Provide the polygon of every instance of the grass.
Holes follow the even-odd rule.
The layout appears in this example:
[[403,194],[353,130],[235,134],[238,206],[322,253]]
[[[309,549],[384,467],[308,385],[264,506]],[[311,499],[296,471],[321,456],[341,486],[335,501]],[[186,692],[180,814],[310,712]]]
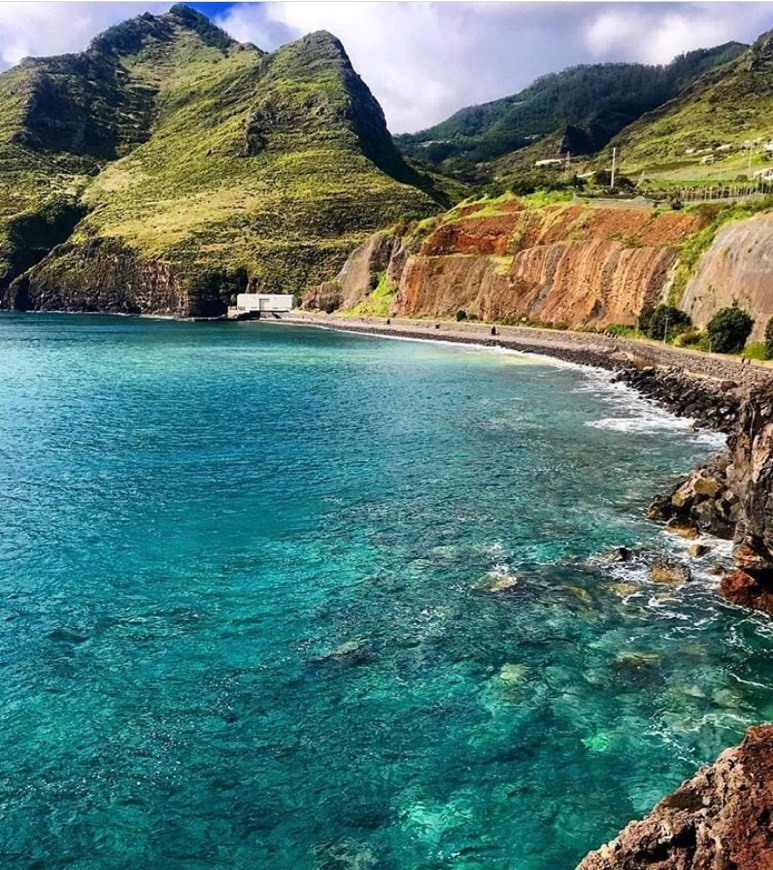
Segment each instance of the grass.
[[[197,275],[245,269],[262,289],[296,293],[338,271],[349,252],[373,231],[400,221],[425,219],[439,211],[434,182],[406,165],[395,151],[374,98],[352,70],[337,40],[325,33],[312,34],[269,55],[225,41],[194,18],[191,27],[173,15],[163,15],[136,26],[149,29],[136,47],[132,27],[108,36],[112,44],[132,44],[120,61],[127,74],[120,97],[126,100],[135,90],[152,102],[153,125],[143,141],[133,141],[118,128],[113,132],[123,145],[110,159],[91,157],[85,174],[80,156],[61,149],[47,156],[0,141],[0,174],[14,180],[0,191],[0,262],[3,258],[4,218],[41,207],[46,196],[57,190],[77,190],[89,212],[72,236],[73,247],[58,265],[54,256],[46,264],[46,281],[68,284],[80,272],[73,263],[93,239],[116,239],[143,262],[163,262],[184,283]],[[0,76],[0,132],[25,133],[21,82],[34,87],[34,72],[15,69]],[[72,74],[66,87],[85,87]]]
[[[744,142],[754,140],[766,141],[771,138],[773,118],[773,66],[763,36],[749,51],[736,60],[711,70],[681,95],[628,127],[611,143],[618,148],[619,170],[637,180],[643,172],[650,181],[696,182],[731,181],[748,171],[749,154],[743,147]],[[711,149],[723,144],[732,145],[730,152],[714,152],[719,162],[709,165],[700,164],[703,154],[686,154],[687,149]],[[759,146],[753,156],[752,170],[765,165]],[[608,147],[595,164],[607,166],[612,158]]]
[[378,274],[378,283],[375,289],[362,301],[347,311],[341,313],[347,316],[362,316],[385,317],[389,314],[390,310],[398,291],[398,286],[389,282],[385,271]]
[[740,356],[742,356],[753,360],[762,361],[766,361],[768,358],[766,354],[765,343],[763,342],[754,342],[746,345]]

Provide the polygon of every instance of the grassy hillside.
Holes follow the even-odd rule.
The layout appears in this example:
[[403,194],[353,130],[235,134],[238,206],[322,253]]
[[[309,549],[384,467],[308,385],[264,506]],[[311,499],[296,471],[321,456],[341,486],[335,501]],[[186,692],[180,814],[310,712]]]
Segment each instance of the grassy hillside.
[[96,235],[120,238],[149,256],[173,261],[185,272],[244,267],[264,289],[303,289],[312,270],[331,268],[330,262],[348,252],[365,233],[406,216],[423,216],[437,209],[432,197],[415,186],[426,181],[403,162],[393,146],[376,101],[351,68],[340,44],[327,33],[316,33],[262,58],[249,50],[235,54],[212,66],[186,71],[160,99],[160,117],[154,135],[129,156],[106,167],[83,197],[93,211],[76,232],[75,241]]
[[[269,54],[233,41],[203,16],[181,5],[161,16],[144,15],[105,32],[82,54],[27,62],[0,76],[0,176],[5,191],[0,209],[0,256],[4,259],[5,285],[55,243],[68,239],[28,273],[25,286],[71,286],[104,280],[88,263],[100,241],[109,241],[109,251],[124,250],[139,263],[156,263],[195,294],[230,293],[247,285],[296,293],[341,265],[349,251],[370,231],[404,218],[419,218],[435,212],[449,200],[428,175],[415,171],[395,149],[378,103],[353,69],[341,44],[328,33],[315,33]],[[54,232],[44,232],[33,258],[30,231],[18,233],[15,224],[53,209],[58,216]]]
[[617,145],[623,171],[637,177],[644,173],[649,180],[731,180],[763,167],[773,167],[763,146],[773,138],[773,31],[760,37],[749,50],[733,62],[708,72],[681,95],[628,127],[610,144]]
[[738,56],[746,48],[736,42],[711,49],[694,51],[679,57],[667,66],[649,66],[638,64],[604,64],[579,66],[541,78],[520,93],[482,105],[462,109],[444,122],[419,133],[397,137],[398,144],[408,154],[449,171],[467,175],[485,173],[485,163],[549,137],[558,136],[559,151],[583,154],[597,152],[619,131],[646,112],[671,99],[707,70]]
[[80,196],[103,167],[147,139],[158,115],[158,92],[173,79],[181,64],[214,64],[239,46],[205,19],[184,7],[176,7],[170,14],[156,17],[147,14],[112,28],[96,38],[84,53],[26,60],[0,77],[0,287],[37,260],[58,241],[64,240],[83,213]]

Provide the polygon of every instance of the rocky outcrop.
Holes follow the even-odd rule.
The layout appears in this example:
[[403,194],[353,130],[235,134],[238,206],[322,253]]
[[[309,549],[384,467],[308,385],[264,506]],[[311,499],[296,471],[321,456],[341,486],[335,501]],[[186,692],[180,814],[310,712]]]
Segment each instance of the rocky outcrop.
[[55,247],[50,256],[11,283],[3,298],[4,307],[20,310],[38,310],[84,312],[101,312],[185,317],[218,315],[224,313],[225,307],[218,299],[208,299],[193,293],[179,279],[168,264],[141,260],[135,252],[117,240],[100,239],[87,242],[81,245],[69,243]]
[[649,518],[667,523],[665,528],[678,534],[687,534],[691,529],[734,541],[733,557],[738,570],[726,576],[720,586],[721,593],[731,602],[773,614],[773,384],[770,380],[748,383],[742,390],[735,381],[700,382],[677,372],[650,369],[623,371],[619,377],[678,413],[688,414],[704,424],[729,433],[728,449],[707,463],[695,469],[667,495],[657,498],[648,509]]
[[645,819],[631,823],[610,843],[587,855],[576,870],[729,870],[771,870],[773,866],[773,725],[749,728],[741,745],[723,752],[714,764],[703,768],[673,793],[661,801]]
[[686,537],[695,537],[699,532],[725,539],[732,539],[740,514],[740,500],[732,489],[728,480],[729,455],[724,452],[706,464],[695,469],[666,496],[655,500],[648,510],[648,515],[651,519],[665,521],[667,531]]
[[736,533],[735,561],[743,569],[764,570],[773,569],[773,384],[763,384],[751,388],[743,404],[737,428],[731,437],[729,445],[733,464],[728,470],[731,485],[741,501],[742,509]]
[[729,306],[736,302],[743,308],[753,314],[755,321],[751,341],[763,340],[767,320],[773,316],[773,295],[770,291],[773,286],[773,214],[761,214],[749,219],[728,225],[720,229],[709,248],[700,260],[695,276],[688,282],[681,300],[681,306],[697,326],[704,327],[719,308]]
[[338,309],[349,309],[365,300],[378,283],[380,274],[384,273],[391,284],[397,285],[409,254],[409,243],[396,233],[380,232],[372,235],[348,257],[344,265],[333,280],[324,282],[309,289],[302,299],[302,307],[331,312]]
[[449,316],[461,308],[487,320],[540,321],[571,328],[590,325],[601,327],[614,323],[634,324],[642,307],[657,304],[668,286],[680,242],[702,226],[699,215],[661,214],[642,208],[608,208],[566,205],[536,209],[513,204],[509,213],[491,215],[471,213],[440,226],[426,241],[419,255],[408,259],[394,311],[399,314]]
[[732,603],[751,609],[762,611],[773,616],[773,584],[769,571],[739,570],[726,574],[722,579],[720,585],[720,591],[724,598]]
[[568,327],[588,326],[603,327],[613,323],[634,324],[643,306],[656,306],[669,286],[680,243],[703,226],[704,218],[696,214],[661,213],[641,207],[616,208],[566,204],[536,208],[515,200],[506,200],[489,207],[485,202],[457,208],[419,244],[415,235],[406,237],[401,245],[393,239],[391,252],[385,249],[385,234],[377,234],[354,252],[336,280],[311,289],[303,305],[328,310],[352,308],[369,295],[373,273],[387,269],[390,280],[400,288],[390,312],[396,316],[453,316],[461,309],[484,320],[541,322]]

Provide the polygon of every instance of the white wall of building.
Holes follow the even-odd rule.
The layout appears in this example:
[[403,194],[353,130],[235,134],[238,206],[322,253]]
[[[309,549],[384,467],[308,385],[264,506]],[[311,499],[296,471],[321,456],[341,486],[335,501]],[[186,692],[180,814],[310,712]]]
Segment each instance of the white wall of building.
[[236,307],[239,311],[262,312],[285,312],[290,311],[294,308],[295,300],[293,295],[287,294],[267,294],[245,293],[237,295]]

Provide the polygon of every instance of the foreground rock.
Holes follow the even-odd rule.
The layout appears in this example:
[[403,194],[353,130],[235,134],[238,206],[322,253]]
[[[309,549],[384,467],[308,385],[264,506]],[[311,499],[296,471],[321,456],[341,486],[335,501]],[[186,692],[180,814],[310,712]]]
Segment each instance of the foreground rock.
[[740,569],[724,576],[720,584],[720,591],[724,598],[732,603],[752,609],[759,610],[773,616],[773,573],[767,572],[744,571]]
[[661,801],[645,819],[630,823],[612,842],[585,856],[577,870],[752,870],[771,870],[773,866],[773,725],[749,728],[741,745],[724,752],[713,765],[702,768],[694,777]]

